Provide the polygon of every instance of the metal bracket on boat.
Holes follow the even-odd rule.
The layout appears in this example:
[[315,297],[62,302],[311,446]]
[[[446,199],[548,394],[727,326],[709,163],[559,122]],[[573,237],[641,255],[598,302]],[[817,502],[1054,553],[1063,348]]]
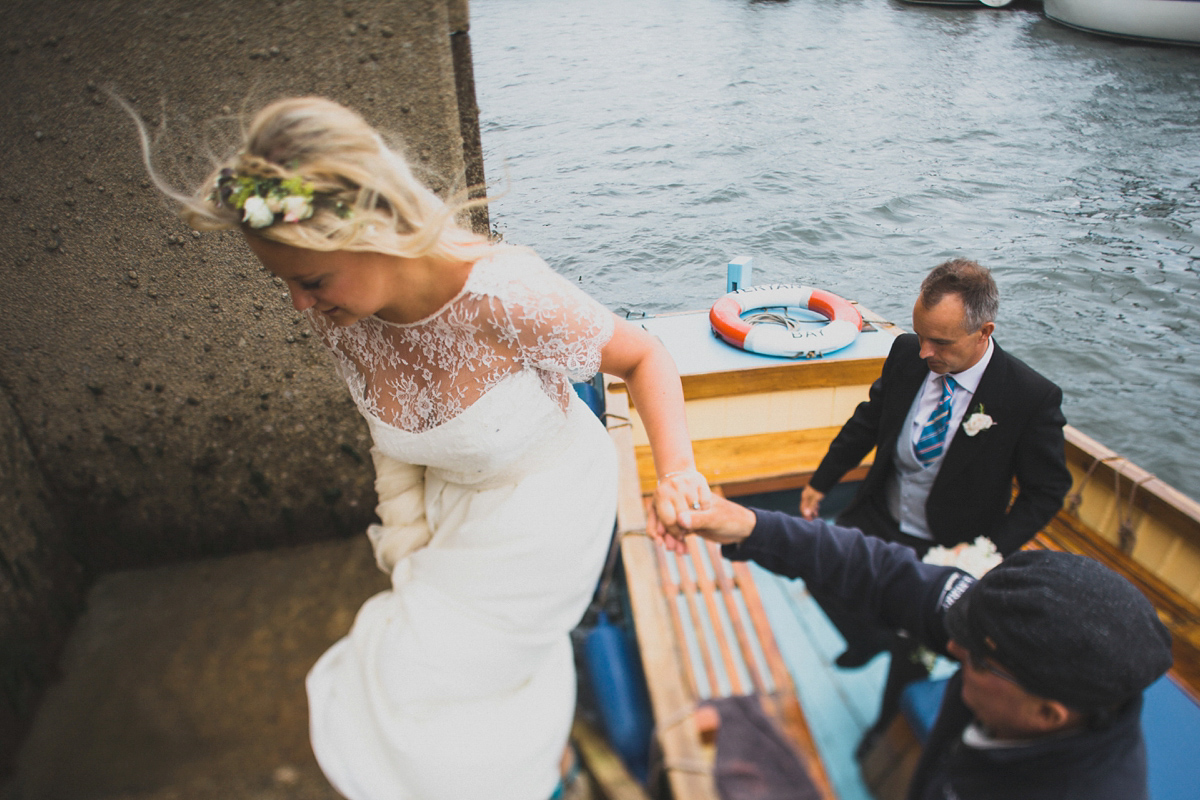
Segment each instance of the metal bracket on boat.
[[[874,332],[894,325],[891,321],[884,319],[870,319],[863,317],[863,326],[862,333]],[[853,301],[857,307],[857,301]]]
[[[606,412],[605,412],[600,416],[605,422],[607,430],[612,430],[627,426],[632,426],[632,423],[629,417]],[[611,425],[607,424],[609,419],[619,420],[619,424]]]
[[[1078,511],[1082,501],[1082,497],[1084,490],[1098,465],[1102,463],[1108,463],[1116,460],[1120,460],[1120,456],[1112,455],[1114,456],[1102,457],[1096,456],[1086,471],[1077,489],[1066,496],[1065,505],[1068,512],[1074,516],[1078,516]],[[1117,474],[1114,469],[1114,474]]]
[[1118,545],[1122,552],[1131,554],[1136,544],[1136,535],[1133,523],[1133,517],[1135,508],[1134,503],[1135,495],[1138,488],[1148,482],[1156,479],[1156,475],[1150,474],[1135,482],[1131,482],[1131,487],[1125,513],[1121,512],[1120,506],[1119,483],[1119,473],[1114,471],[1115,479],[1115,486],[1114,491],[1117,501],[1118,525]]
[[[1113,467],[1114,485],[1113,493],[1117,520],[1119,549],[1126,554],[1130,554],[1136,544],[1136,534],[1134,520],[1136,490],[1141,486],[1157,478],[1154,474],[1149,474],[1137,481],[1132,481],[1128,498],[1123,509],[1120,488],[1122,472]],[[1077,517],[1082,501],[1083,492],[1098,466],[1102,463],[1108,464],[1124,460],[1121,456],[1112,455],[1105,457],[1094,457],[1076,489],[1067,495],[1064,502],[1064,509],[1070,514]]]

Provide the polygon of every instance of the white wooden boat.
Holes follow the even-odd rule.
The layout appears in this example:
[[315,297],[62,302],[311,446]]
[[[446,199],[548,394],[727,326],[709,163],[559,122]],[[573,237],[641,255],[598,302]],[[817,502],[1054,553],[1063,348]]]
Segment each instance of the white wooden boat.
[[1148,41],[1193,45],[1200,44],[1200,0],[1044,0],[1043,6],[1046,17],[1060,24],[1098,34]]
[[[653,489],[654,477],[647,437],[621,383],[606,384],[609,424],[621,458],[622,490],[618,521],[634,619],[669,784],[676,800],[716,797],[711,775],[696,767],[712,763],[713,747],[689,712],[706,697],[757,692],[794,742],[824,798],[837,797],[792,677],[785,669],[750,571],[721,561],[714,548],[692,541],[688,558],[681,559],[655,546],[644,534],[643,498]],[[640,323],[664,342],[680,368],[697,465],[715,489],[730,497],[803,488],[834,437],[879,374],[898,328],[860,307],[867,327],[851,347],[815,360],[790,360],[760,356],[734,349],[712,336],[706,311],[651,317]],[[1174,637],[1175,664],[1170,680],[1200,701],[1200,505],[1068,425],[1065,447],[1075,484],[1063,510],[1031,546],[1072,550],[1097,557],[1127,576],[1153,600]],[[880,798],[894,796],[915,760],[911,752],[888,761],[888,775],[865,775],[872,789]],[[850,482],[865,476],[866,464],[845,477]]]

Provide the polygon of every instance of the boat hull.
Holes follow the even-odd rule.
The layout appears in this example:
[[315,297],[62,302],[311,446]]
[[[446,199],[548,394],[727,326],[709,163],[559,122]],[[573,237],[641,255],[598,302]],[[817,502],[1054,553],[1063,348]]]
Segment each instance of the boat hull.
[[952,7],[997,8],[1007,6],[1011,4],[1014,0],[990,0],[990,2],[984,2],[984,0],[903,0],[904,2],[915,5],[923,5]]
[[1200,0],[1044,0],[1044,12],[1047,18],[1064,25],[1093,33],[1147,41],[1192,45],[1200,45]]

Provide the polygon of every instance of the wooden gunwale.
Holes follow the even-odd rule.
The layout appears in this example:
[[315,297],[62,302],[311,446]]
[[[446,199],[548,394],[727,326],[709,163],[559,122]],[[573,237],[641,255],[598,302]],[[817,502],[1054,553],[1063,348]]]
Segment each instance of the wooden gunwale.
[[[1068,425],[1065,429],[1067,458],[1069,463],[1084,470],[1093,469],[1088,488],[1113,487],[1115,480],[1127,512],[1132,510],[1163,521],[1166,526],[1200,548],[1200,503],[1078,430]],[[1131,494],[1133,509],[1128,508]]]

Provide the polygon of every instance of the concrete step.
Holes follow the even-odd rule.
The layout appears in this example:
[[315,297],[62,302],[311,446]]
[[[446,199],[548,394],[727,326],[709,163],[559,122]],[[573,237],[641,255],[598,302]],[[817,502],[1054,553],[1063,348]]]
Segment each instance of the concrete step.
[[325,781],[312,756],[308,738],[304,676],[322,652],[348,630],[361,603],[388,585],[375,563],[364,537],[109,574],[97,580],[88,597],[87,608],[72,634],[61,665],[61,680],[49,691],[18,759],[15,777],[0,795],[9,800],[93,799],[162,800],[283,800],[336,800],[339,796]]

